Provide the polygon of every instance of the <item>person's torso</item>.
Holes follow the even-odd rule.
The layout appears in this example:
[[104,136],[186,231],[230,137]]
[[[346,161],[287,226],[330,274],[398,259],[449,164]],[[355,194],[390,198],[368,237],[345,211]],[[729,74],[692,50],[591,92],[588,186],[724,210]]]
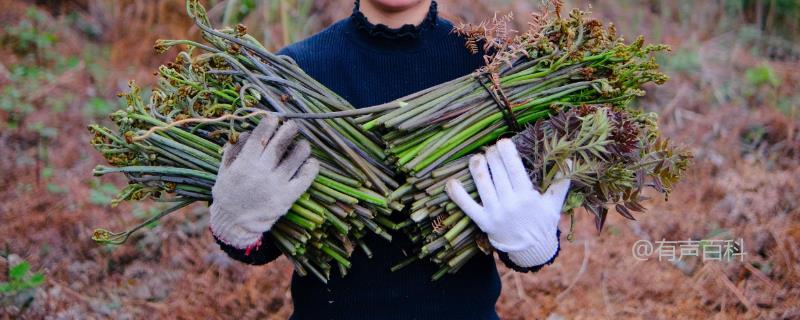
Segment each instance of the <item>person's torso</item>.
[[[473,259],[458,272],[434,282],[430,278],[437,270],[436,266],[426,261],[416,262],[394,273],[389,268],[414,253],[414,247],[403,233],[395,233],[392,243],[373,235],[366,236],[366,241],[374,256],[369,258],[357,248],[351,259],[353,267],[344,278],[334,276],[326,285],[313,277],[292,276],[292,294],[295,310],[294,319],[496,319],[495,305],[500,292],[500,281],[492,255],[481,255]],[[418,27],[406,26],[405,32],[373,25],[355,14],[308,39],[285,48],[281,53],[292,57],[304,71],[358,108],[384,103],[470,73],[482,65],[482,56],[469,54],[463,39],[451,33],[452,23],[434,16]]]

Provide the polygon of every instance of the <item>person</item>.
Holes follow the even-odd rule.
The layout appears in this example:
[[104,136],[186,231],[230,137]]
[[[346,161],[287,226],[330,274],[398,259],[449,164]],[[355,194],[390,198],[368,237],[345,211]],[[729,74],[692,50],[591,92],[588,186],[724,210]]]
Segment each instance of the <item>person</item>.
[[[304,71],[358,108],[380,104],[470,73],[485,64],[482,56],[470,53],[465,46],[465,40],[452,32],[453,24],[437,15],[437,2],[430,0],[355,0],[353,14],[309,38],[284,48],[280,53],[292,57]],[[375,255],[371,259],[358,249],[351,256],[352,268],[345,278],[334,277],[326,284],[313,277],[292,276],[291,287],[294,309],[291,319],[498,319],[495,307],[501,288],[498,272],[492,255],[477,255],[458,272],[436,281],[430,279],[437,267],[428,262],[414,263],[394,273],[389,268],[413,252],[413,243],[398,234],[391,243],[371,234],[365,240]],[[269,234],[269,228],[309,186],[315,175],[318,165],[309,155],[308,143],[302,141],[290,147],[298,127],[290,120],[279,126],[277,119],[265,119],[243,142],[226,148],[222,167],[212,193],[210,229],[223,250],[234,259],[253,265],[266,264],[281,255]],[[555,259],[560,248],[558,223],[569,180],[559,182],[542,195],[534,189],[514,146],[509,140],[502,140],[482,154],[470,158],[470,170],[476,183],[481,203],[476,203],[456,180],[448,182],[447,191],[451,198],[484,231],[506,265],[519,272],[534,272]]]

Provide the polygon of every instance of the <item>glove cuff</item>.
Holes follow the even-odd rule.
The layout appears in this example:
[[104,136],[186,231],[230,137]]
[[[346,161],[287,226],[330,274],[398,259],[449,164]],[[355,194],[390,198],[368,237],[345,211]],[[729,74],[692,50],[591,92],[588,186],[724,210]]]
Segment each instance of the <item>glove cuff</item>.
[[558,250],[559,244],[558,238],[556,234],[546,237],[540,241],[536,241],[523,247],[513,247],[497,243],[490,238],[490,241],[495,248],[506,253],[511,261],[515,264],[521,267],[529,267],[541,265],[550,260],[555,255]]
[[213,203],[210,207],[210,215],[209,228],[215,237],[224,243],[235,248],[245,250],[257,246],[260,242],[264,232],[268,231],[274,223],[274,220],[268,224],[266,229],[261,232],[255,232],[249,231],[237,224],[236,216],[223,209],[217,203]]

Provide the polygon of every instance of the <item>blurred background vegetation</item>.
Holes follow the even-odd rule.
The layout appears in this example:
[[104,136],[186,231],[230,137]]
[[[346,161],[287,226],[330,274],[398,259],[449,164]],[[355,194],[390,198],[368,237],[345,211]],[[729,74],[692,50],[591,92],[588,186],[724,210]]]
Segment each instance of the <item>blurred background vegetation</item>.
[[[800,228],[798,207],[800,142],[800,84],[800,0],[768,0],[658,1],[654,0],[584,1],[566,1],[566,8],[591,8],[597,18],[613,22],[629,40],[643,34],[648,42],[669,44],[673,50],[657,59],[672,79],[664,86],[651,89],[638,106],[659,112],[664,133],[692,149],[697,159],[690,178],[668,202],[652,199],[650,213],[635,223],[611,219],[602,235],[595,234],[587,217],[574,243],[566,243],[559,263],[531,276],[503,270],[504,289],[498,309],[504,319],[619,317],[689,317],[798,318],[800,298]],[[291,266],[284,259],[265,267],[251,268],[234,263],[216,248],[208,233],[204,207],[185,210],[121,247],[98,247],[89,240],[90,231],[99,224],[121,226],[153,214],[158,208],[132,204],[110,207],[122,180],[91,178],[91,168],[102,161],[89,146],[86,124],[101,121],[123,103],[115,94],[126,89],[130,79],[146,87],[156,79],[151,73],[176,54],[154,55],[152,45],[157,38],[195,38],[200,35],[185,15],[182,0],[123,1],[87,0],[0,0],[0,148],[0,298],[0,318],[29,318],[140,317],[146,315],[225,318],[230,316],[285,318],[291,311],[288,283]],[[348,0],[203,0],[216,26],[242,24],[273,51],[303,38],[348,15],[353,3]],[[744,238],[747,262],[737,264],[725,263],[636,261],[629,253],[635,239],[702,239],[715,238]],[[529,13],[537,8],[538,0],[440,0],[440,13],[454,22],[479,22],[497,13],[514,12],[521,30]]]

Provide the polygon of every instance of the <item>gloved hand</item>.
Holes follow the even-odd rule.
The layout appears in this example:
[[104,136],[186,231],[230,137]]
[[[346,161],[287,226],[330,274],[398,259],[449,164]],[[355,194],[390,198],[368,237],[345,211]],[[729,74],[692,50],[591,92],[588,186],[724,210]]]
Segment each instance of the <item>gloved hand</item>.
[[222,162],[212,193],[213,202],[210,208],[210,228],[216,237],[227,244],[240,249],[245,249],[260,242],[263,233],[269,230],[274,223],[287,212],[294,202],[307,190],[318,173],[319,165],[316,159],[310,158],[310,147],[307,141],[301,139],[289,150],[293,140],[298,131],[297,124],[290,120],[280,126],[277,117],[267,115],[250,134],[243,133],[237,144],[227,144],[224,149]]
[[564,200],[569,188],[570,180],[562,179],[554,183],[543,194],[535,190],[513,142],[508,139],[503,139],[487,150],[486,155],[475,155],[470,159],[469,168],[479,194],[482,206],[473,200],[458,180],[448,181],[446,188],[449,197],[486,233],[492,245],[497,249],[507,253],[511,261],[522,267],[529,267],[543,264],[555,255],[558,248],[557,229]]

